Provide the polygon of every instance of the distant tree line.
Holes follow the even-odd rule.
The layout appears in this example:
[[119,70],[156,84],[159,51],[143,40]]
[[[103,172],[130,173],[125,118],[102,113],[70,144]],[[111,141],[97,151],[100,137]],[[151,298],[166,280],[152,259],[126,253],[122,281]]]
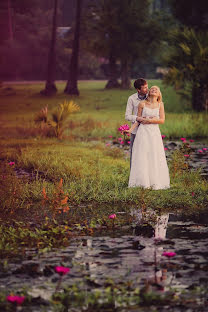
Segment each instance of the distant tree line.
[[[208,87],[207,83],[208,67],[208,37],[207,33],[208,23],[208,12],[205,0],[185,0],[181,1],[173,0],[155,0],[150,3],[148,0],[74,0],[1,0],[0,5],[0,18],[3,22],[0,31],[0,79],[46,79],[45,89],[40,92],[46,95],[50,95],[56,92],[55,79],[67,79],[65,93],[78,95],[77,78],[98,79],[107,78],[106,88],[130,88],[130,78],[141,76],[152,78],[158,77],[155,71],[157,66],[165,66],[168,71],[164,78],[164,82],[171,84],[182,94],[187,90],[191,93],[192,107],[196,110],[208,110]],[[70,30],[63,36],[59,34],[57,26],[70,26]]]

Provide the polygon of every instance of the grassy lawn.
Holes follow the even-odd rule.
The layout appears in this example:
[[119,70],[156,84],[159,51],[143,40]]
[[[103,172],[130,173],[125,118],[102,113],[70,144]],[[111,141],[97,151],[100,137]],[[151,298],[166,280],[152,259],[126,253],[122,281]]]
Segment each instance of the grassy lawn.
[[[83,139],[90,138],[96,139],[104,138],[109,135],[117,136],[117,127],[122,123],[126,122],[124,118],[127,100],[130,95],[135,92],[135,89],[129,90],[104,90],[105,81],[82,81],[79,83],[80,97],[73,97],[63,94],[64,84],[58,83],[58,92],[56,96],[49,98],[40,96],[39,91],[43,88],[43,84],[14,85],[14,95],[5,95],[6,92],[1,92],[0,121],[3,128],[10,129],[10,133],[14,136],[18,129],[22,134],[24,126],[27,129],[33,127],[33,120],[36,113],[47,104],[50,114],[58,103],[67,100],[74,99],[77,104],[81,107],[81,113],[71,116],[70,126],[65,134],[75,135],[77,139],[79,138]],[[156,85],[161,86],[166,113],[166,120],[165,124],[160,126],[161,132],[170,138],[177,138],[184,136],[192,138],[201,137],[208,137],[208,115],[204,113],[194,113],[191,109],[189,103],[182,101],[172,88],[163,86],[160,80],[149,80],[149,86]]]

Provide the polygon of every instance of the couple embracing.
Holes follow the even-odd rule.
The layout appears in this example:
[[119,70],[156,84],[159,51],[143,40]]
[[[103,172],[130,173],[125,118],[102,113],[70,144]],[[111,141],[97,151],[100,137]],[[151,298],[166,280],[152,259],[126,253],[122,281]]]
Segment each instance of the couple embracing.
[[159,127],[159,124],[163,124],[165,120],[165,116],[164,105],[162,101],[162,96],[160,90],[156,85],[152,87],[148,90],[148,82],[141,77],[134,82],[134,86],[137,92],[129,97],[126,108],[125,119],[132,122],[132,126],[128,132],[131,133],[130,146],[130,168],[129,187],[139,186],[145,188],[151,188],[156,190],[161,189],[166,189],[170,187],[170,181],[168,168],[161,134]]

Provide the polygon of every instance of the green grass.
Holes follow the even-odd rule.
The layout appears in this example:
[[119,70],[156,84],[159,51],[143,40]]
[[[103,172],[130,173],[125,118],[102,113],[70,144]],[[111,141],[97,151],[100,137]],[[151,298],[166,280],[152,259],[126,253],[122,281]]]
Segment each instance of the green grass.
[[[124,118],[127,100],[130,95],[135,92],[135,89],[127,90],[104,90],[105,81],[79,81],[80,97],[75,97],[63,94],[64,86],[63,82],[58,84],[58,92],[56,96],[49,98],[41,96],[38,92],[43,88],[43,84],[37,84],[13,85],[16,94],[6,96],[4,90],[0,94],[1,98],[0,115],[0,119],[3,136],[11,134],[12,137],[24,134],[30,136],[30,132],[26,131],[34,127],[33,119],[36,113],[42,108],[48,104],[50,114],[58,103],[66,99],[68,100],[73,99],[81,108],[81,112],[71,116],[68,130],[64,133],[67,135],[74,135],[78,139],[97,139],[104,138],[110,135],[116,136],[118,126],[122,123],[126,122]],[[161,132],[170,138],[177,138],[184,136],[192,138],[201,137],[208,137],[208,114],[204,113],[195,113],[190,109],[190,104],[180,99],[172,87],[165,87],[160,80],[149,80],[149,86],[156,85],[160,86],[163,96],[163,100],[165,104],[166,116],[166,120],[165,124],[160,126]]]
[[[191,172],[186,168],[183,153],[175,153],[169,165],[171,176],[171,188],[168,190],[157,191],[149,190],[144,190],[140,188],[128,188],[129,168],[129,159],[124,157],[124,153],[120,149],[116,150],[114,154],[109,153],[109,149],[101,142],[60,142],[48,139],[48,141],[41,139],[34,141],[28,139],[10,142],[2,141],[2,158],[15,161],[17,167],[24,168],[29,171],[35,171],[37,175],[37,179],[32,182],[24,184],[24,188],[20,194],[19,206],[23,207],[30,202],[36,203],[41,207],[42,193],[43,186],[49,197],[52,197],[57,183],[63,178],[64,193],[68,195],[70,203],[91,202],[126,203],[133,203],[140,207],[145,207],[149,209],[165,209],[170,208],[175,210],[186,208],[191,211],[195,209],[202,209],[208,205],[208,185],[205,181],[201,179],[199,172]],[[2,169],[9,166],[6,162]],[[192,192],[196,194],[192,198]]]

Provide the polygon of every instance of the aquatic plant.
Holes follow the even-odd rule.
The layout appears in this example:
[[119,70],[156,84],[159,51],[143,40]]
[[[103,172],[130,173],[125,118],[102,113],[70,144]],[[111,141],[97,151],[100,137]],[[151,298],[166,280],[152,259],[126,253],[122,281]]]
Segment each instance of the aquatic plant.
[[56,293],[59,289],[64,275],[65,275],[70,272],[70,268],[62,266],[56,266],[55,268],[56,274],[57,272],[60,276],[59,280],[56,287],[55,291]]
[[108,218],[111,219],[115,219],[116,218],[116,214],[111,214],[111,216],[110,214]]
[[177,254],[174,252],[163,252],[162,255],[163,256],[170,258],[175,256]]
[[16,304],[20,305],[24,302],[25,298],[25,296],[18,296],[14,295],[11,295],[7,296],[7,301],[12,303],[16,303]]
[[56,266],[55,269],[56,273],[58,273],[60,275],[66,275],[69,271],[70,273],[70,268],[62,266]]

